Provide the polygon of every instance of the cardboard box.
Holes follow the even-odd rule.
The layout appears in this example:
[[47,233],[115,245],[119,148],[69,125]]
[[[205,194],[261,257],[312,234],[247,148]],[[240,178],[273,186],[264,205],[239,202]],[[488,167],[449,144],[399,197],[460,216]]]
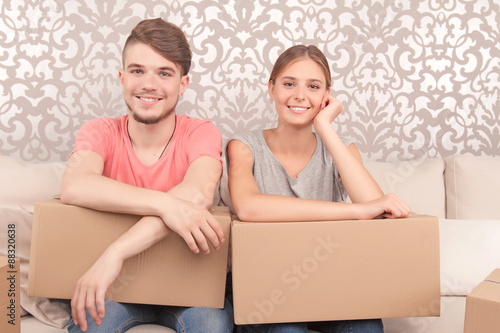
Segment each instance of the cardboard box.
[[466,307],[465,318],[464,333],[496,333],[500,332],[500,269],[495,269],[488,277],[475,288],[473,290],[466,298]]
[[[139,220],[141,216],[103,212],[85,208],[63,204],[56,199],[35,203],[28,288],[28,296],[68,299],[72,297],[77,280],[88,270],[110,244]],[[163,305],[223,307],[224,303],[229,241],[224,242],[218,251],[212,251],[208,254],[196,254],[191,251],[180,236],[173,234],[141,253],[125,261],[121,273],[108,290],[106,298],[112,301]],[[229,239],[231,217],[228,209],[224,207],[214,207],[211,212],[221,224],[227,239]]]
[[20,332],[20,272],[19,267],[20,259],[10,258],[4,256],[0,256],[0,317],[0,332],[5,333],[16,333]]
[[405,219],[352,221],[251,223],[232,220],[232,264],[234,311],[235,323],[240,324],[319,321],[399,317],[440,316],[440,276],[438,219],[436,217],[417,215]]

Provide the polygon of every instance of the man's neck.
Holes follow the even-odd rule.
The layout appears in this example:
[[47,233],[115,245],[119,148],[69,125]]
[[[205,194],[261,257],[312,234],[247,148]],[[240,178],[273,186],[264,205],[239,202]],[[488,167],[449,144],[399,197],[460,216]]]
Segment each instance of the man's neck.
[[167,146],[174,133],[176,124],[176,116],[174,112],[171,115],[155,124],[146,124],[136,121],[133,117],[129,115],[127,123],[127,130],[133,148],[137,156],[142,160],[144,159],[153,161],[159,159],[161,155]]

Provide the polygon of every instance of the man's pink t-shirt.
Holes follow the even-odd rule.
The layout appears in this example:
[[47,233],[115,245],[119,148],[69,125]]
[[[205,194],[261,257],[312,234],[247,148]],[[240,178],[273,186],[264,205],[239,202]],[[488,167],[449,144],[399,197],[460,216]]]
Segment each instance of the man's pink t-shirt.
[[127,130],[128,115],[117,118],[101,118],[90,121],[83,125],[77,136],[74,151],[81,150],[89,150],[97,153],[104,159],[104,166],[103,175],[112,179],[135,186],[157,190],[165,192],[181,182],[191,162],[202,156],[211,156],[221,161],[221,154],[222,140],[220,132],[210,121],[191,118],[185,115],[177,116],[176,128],[170,142],[159,160],[152,165],[146,166],[136,156],[130,141]]

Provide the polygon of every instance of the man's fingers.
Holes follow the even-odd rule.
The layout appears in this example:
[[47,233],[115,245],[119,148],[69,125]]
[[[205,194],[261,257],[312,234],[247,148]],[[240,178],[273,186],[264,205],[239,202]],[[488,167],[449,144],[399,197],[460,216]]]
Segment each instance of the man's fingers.
[[222,227],[217,219],[211,214],[208,215],[207,221],[211,228],[215,233],[220,243],[223,243],[225,240],[225,236]]
[[96,294],[96,304],[99,316],[101,319],[104,318],[105,314],[105,290],[101,290],[103,291],[98,291]]
[[73,320],[73,321],[75,325],[79,325],[79,322],[77,317],[77,313],[76,308],[77,300],[76,293],[77,295],[76,291],[71,301],[71,313]]
[[75,304],[74,308],[72,305],[72,312],[74,313],[73,317],[75,322],[75,324],[79,325],[82,331],[86,331],[87,327],[86,314],[85,301],[86,303],[86,293],[84,292],[79,292],[78,296],[76,298]]
[[210,251],[210,247],[209,249],[208,243],[203,232],[198,228],[199,229],[195,229],[192,231],[192,235],[198,245],[198,246],[203,252],[208,254]]
[[187,230],[186,231],[182,233],[178,232],[178,233],[184,240],[192,252],[197,253],[201,252],[200,251],[194,238],[193,239],[193,235]]
[[85,306],[91,317],[97,325],[101,325],[101,319],[98,314],[97,311],[96,304],[95,293],[93,290],[92,292],[88,292],[86,296],[86,306]]

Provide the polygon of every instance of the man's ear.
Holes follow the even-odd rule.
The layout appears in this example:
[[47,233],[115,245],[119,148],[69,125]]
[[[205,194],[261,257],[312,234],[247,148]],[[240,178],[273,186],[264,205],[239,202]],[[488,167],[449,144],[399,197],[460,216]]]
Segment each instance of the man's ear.
[[124,78],[124,70],[122,69],[120,69],[118,73],[119,78],[121,86],[122,84],[123,86]]
[[187,88],[187,87],[189,83],[190,79],[188,75],[185,75],[181,77],[180,86],[179,97],[181,97]]

